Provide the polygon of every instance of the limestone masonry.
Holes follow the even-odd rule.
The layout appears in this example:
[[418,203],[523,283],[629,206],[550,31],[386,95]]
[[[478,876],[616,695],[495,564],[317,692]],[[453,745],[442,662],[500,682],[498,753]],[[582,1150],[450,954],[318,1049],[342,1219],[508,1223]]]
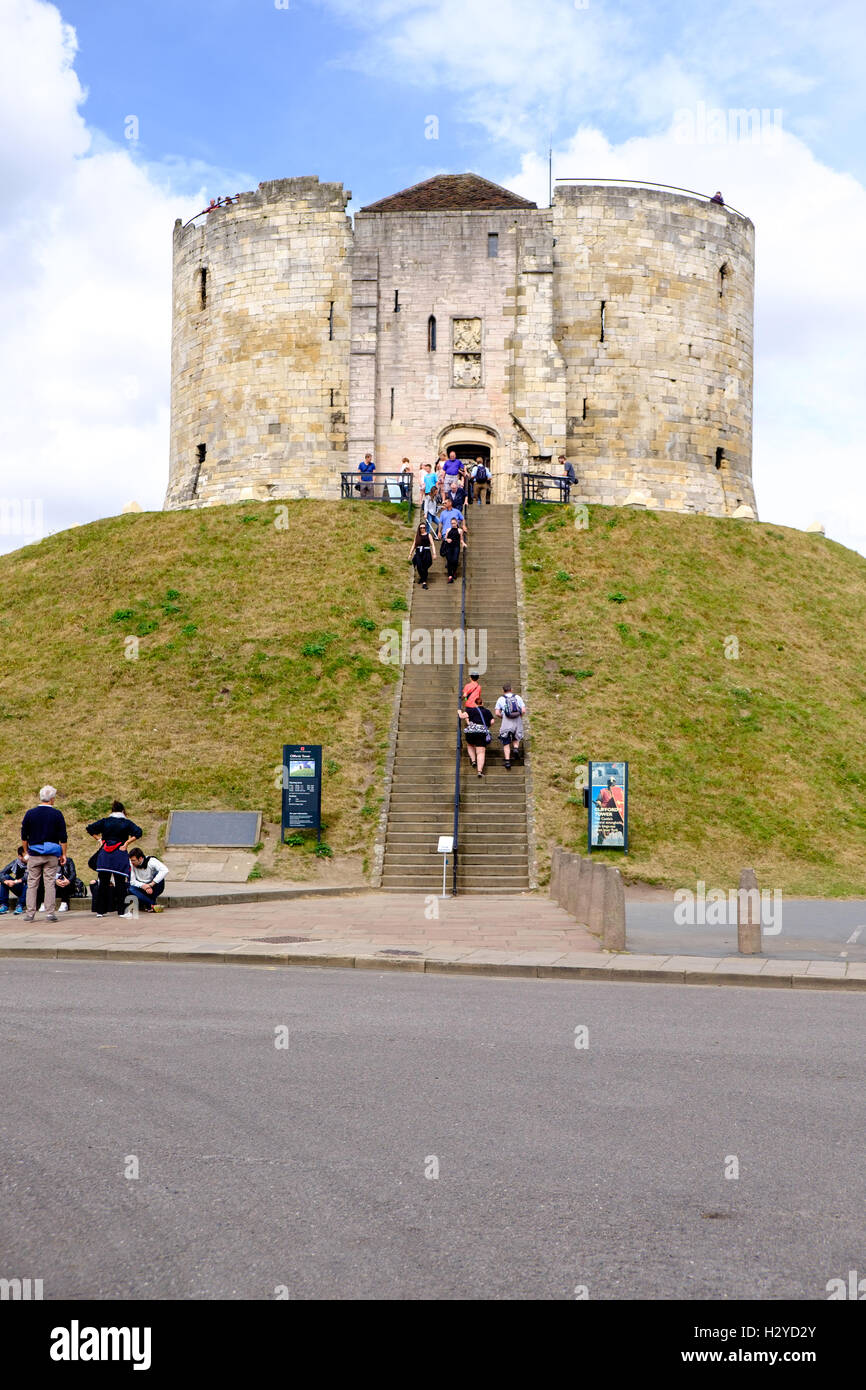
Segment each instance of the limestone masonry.
[[496,501],[518,500],[521,472],[559,472],[558,455],[572,459],[578,478],[571,500],[730,515],[740,506],[755,508],[751,474],[754,225],[738,213],[695,195],[633,186],[560,184],[548,210],[472,174],[437,177],[358,211],[353,224],[344,212],[351,195],[342,185],[304,176],[270,182],[174,230],[171,455],[166,507],[196,507],[240,500],[340,496],[340,477],[371,451],[380,472],[434,460],[442,449],[489,457]]

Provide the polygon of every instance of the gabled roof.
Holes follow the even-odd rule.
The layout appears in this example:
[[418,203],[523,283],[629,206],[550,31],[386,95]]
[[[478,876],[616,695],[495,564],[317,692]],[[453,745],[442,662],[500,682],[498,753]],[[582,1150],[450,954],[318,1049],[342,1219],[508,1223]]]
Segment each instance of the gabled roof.
[[505,209],[534,209],[538,205],[473,173],[456,175],[438,175],[360,209],[361,212],[410,212],[419,211]]

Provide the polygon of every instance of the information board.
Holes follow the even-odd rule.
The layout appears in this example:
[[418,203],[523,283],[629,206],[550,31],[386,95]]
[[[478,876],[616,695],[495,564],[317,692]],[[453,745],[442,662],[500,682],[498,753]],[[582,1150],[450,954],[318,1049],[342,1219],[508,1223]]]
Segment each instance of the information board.
[[321,811],[322,745],[284,745],[282,771],[282,824],[281,837],[284,842],[287,832],[315,829],[317,833],[317,841],[321,841]]
[[627,852],[628,846],[628,762],[588,762],[588,851],[598,848],[620,849]]

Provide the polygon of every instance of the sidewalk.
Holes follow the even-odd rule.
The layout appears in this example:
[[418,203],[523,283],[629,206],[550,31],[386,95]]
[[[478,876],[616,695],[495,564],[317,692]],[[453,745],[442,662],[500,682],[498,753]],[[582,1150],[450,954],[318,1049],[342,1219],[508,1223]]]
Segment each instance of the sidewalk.
[[81,912],[65,915],[56,923],[25,923],[11,915],[0,918],[0,957],[258,964],[269,966],[311,965],[549,979],[596,979],[688,984],[729,984],[767,987],[866,990],[866,965],[847,962],[770,959],[766,957],[705,957],[615,954],[602,951],[597,940],[547,897],[529,893],[498,898],[485,896],[438,899],[431,895],[380,893],[371,890],[351,894],[248,902],[248,894],[234,894],[242,902],[169,910],[159,915],[143,914],[137,919],[97,918]]

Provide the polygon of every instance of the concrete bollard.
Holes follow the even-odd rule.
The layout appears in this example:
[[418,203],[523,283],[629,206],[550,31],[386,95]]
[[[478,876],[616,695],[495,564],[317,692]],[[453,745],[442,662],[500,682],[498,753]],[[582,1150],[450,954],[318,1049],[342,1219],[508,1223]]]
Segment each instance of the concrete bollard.
[[620,871],[610,866],[605,866],[602,943],[606,949],[623,952],[626,948],[626,932],[624,887]]
[[587,865],[588,869],[587,913],[585,919],[588,929],[595,935],[601,937],[603,933],[604,921],[604,904],[606,869],[605,865],[590,860]]
[[580,916],[580,884],[582,869],[582,862],[579,855],[572,853],[563,855],[563,864],[560,876],[560,903],[570,914]]
[[761,902],[756,873],[753,869],[748,868],[741,871],[737,901],[738,905],[738,949],[741,954],[760,954],[762,947]]
[[561,881],[561,874],[563,866],[564,850],[559,846],[555,846],[552,851],[551,860],[549,894],[551,898],[558,902],[560,897]]

